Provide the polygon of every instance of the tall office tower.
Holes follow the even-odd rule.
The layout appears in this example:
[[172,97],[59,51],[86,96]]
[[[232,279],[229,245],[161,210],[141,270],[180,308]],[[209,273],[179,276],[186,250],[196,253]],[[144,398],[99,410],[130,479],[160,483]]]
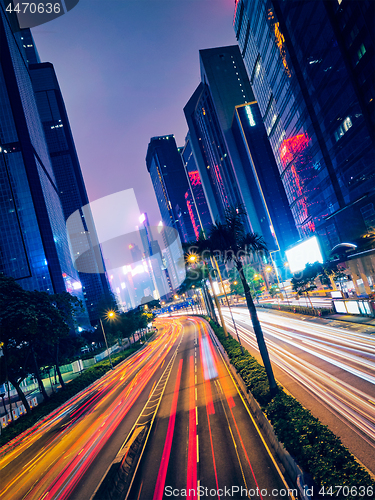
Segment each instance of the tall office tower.
[[197,165],[192,151],[189,133],[186,138],[184,147],[180,148],[180,152],[189,184],[190,189],[185,194],[186,203],[195,234],[195,238],[198,239],[202,231],[207,235],[213,222],[211,216],[207,203]]
[[[158,240],[153,238],[152,230],[150,226],[147,214],[142,213],[139,220],[140,222],[139,230],[144,250],[144,256],[154,286],[154,290],[153,294],[155,299],[158,299],[167,295],[171,292],[167,279],[166,272],[166,267],[163,261],[162,251]],[[154,228],[154,233],[158,229]]]
[[[259,214],[259,207],[262,207],[263,214],[267,213],[271,230],[277,241],[278,247],[283,253],[287,248],[295,243],[299,238],[279,172],[268,139],[258,106],[256,102],[247,104],[236,107],[232,127],[233,133],[251,192]],[[277,257],[281,257],[278,253]]]
[[[86,261],[90,258],[90,263],[86,262],[85,270],[91,272],[80,272],[79,276],[83,286],[83,292],[90,317],[91,323],[97,323],[99,316],[98,305],[103,296],[109,294],[109,288],[105,273],[99,273],[98,262],[102,269],[103,262],[95,231],[95,225],[90,215],[88,207],[82,210],[89,202],[69,122],[61,91],[56,76],[53,65],[49,63],[29,64],[30,74],[51,160],[56,183],[63,209],[65,220],[76,211],[80,212],[80,222],[84,226],[85,234],[81,234],[81,227],[76,230],[75,235],[71,234],[72,251],[82,254],[83,246],[90,251],[86,253]],[[21,33],[25,36],[25,30]],[[86,220],[88,216],[91,220]]]
[[251,83],[287,195],[294,219],[301,237],[318,234],[324,252],[327,257],[333,247],[343,242],[352,242],[375,226],[375,200],[374,151],[371,127],[373,113],[374,83],[373,67],[374,59],[374,1],[334,0],[330,1],[316,0],[250,0],[237,0],[234,27]]
[[153,137],[149,143],[146,158],[147,169],[150,174],[162,218],[163,225],[177,230],[183,242],[195,240],[193,227],[189,215],[185,199],[185,194],[189,187],[181,157],[177,148],[174,135],[166,135],[168,136]]
[[[0,194],[0,271],[15,278],[23,288],[30,290],[36,289],[50,293],[68,291],[82,299],[82,286],[71,259],[65,225],[64,215],[59,197],[59,193],[36,103],[20,32],[11,28],[18,22],[13,14],[9,14],[5,11],[4,2],[0,2]],[[79,320],[84,327],[90,323],[86,312]]]
[[[238,46],[230,46],[200,51],[201,73],[202,81],[184,109],[189,129],[192,149],[199,170],[212,218],[223,220],[226,207],[241,204],[245,206],[247,213],[246,223],[248,229],[263,236],[270,251],[279,250],[275,236],[277,224],[270,219],[270,213],[267,209],[267,203],[280,204],[278,200],[265,199],[254,179],[253,169],[264,169],[265,177],[270,164],[259,163],[254,154],[255,163],[240,151],[241,146],[235,136],[239,134],[233,128],[237,108],[252,102],[252,110],[257,107]],[[263,126],[259,119],[258,132]]]

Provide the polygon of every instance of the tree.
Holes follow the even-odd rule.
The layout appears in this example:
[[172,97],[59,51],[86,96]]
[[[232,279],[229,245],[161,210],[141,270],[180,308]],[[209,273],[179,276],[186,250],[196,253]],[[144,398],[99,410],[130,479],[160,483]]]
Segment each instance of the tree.
[[312,263],[314,264],[307,263],[304,270],[300,273],[297,274],[291,279],[291,283],[294,291],[299,295],[305,295],[309,301],[312,308],[314,309],[311,299],[309,295],[309,292],[317,288],[315,281],[318,276],[323,274],[324,272],[323,266],[318,262]]
[[62,387],[65,385],[59,369],[58,354],[62,343],[68,344],[72,336],[69,335],[74,311],[81,305],[79,300],[67,293],[50,295],[45,292],[33,291],[26,291],[12,278],[0,274],[0,341],[3,345],[3,356],[0,360],[0,371],[1,381],[10,381],[16,390],[27,411],[31,411],[20,385],[29,373],[33,373],[37,379],[44,398],[48,400],[39,367],[55,365]]
[[[259,276],[254,268],[249,264],[244,264],[244,275],[251,289],[253,297],[261,294],[264,285],[264,281],[261,276]],[[236,268],[235,267],[229,271],[229,275],[231,291],[232,292],[239,295],[244,295],[244,289]]]
[[34,333],[36,321],[36,313],[34,308],[30,304],[30,292],[25,291],[14,279],[0,274],[0,340],[3,356],[0,357],[0,381],[12,384],[16,390],[27,412],[30,413],[30,408],[25,396],[22,391],[20,384],[26,377],[30,371],[29,367],[32,355],[30,340]]
[[227,208],[225,212],[225,223],[216,222],[209,234],[207,240],[199,240],[196,245],[198,246],[198,251],[202,254],[207,251],[214,255],[217,260],[225,263],[229,262],[233,262],[243,286],[248,309],[250,314],[259,349],[266,371],[271,392],[277,391],[277,385],[274,376],[267,348],[252,296],[250,288],[244,273],[244,266],[243,262],[245,258],[266,253],[267,251],[266,245],[262,237],[254,233],[246,233],[243,218],[246,214],[245,208],[241,206]]

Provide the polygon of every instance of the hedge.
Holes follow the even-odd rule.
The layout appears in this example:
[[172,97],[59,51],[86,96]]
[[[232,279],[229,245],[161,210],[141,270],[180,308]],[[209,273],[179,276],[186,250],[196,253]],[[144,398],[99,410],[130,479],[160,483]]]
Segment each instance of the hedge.
[[[40,404],[31,410],[32,414],[27,414],[18,419],[8,426],[1,430],[0,441],[0,447],[4,445],[34,425],[38,421],[53,411],[71,398],[107,373],[111,368],[109,360],[106,359],[88,368],[73,380],[66,384],[66,388],[50,395],[50,399]],[[115,366],[139,349],[141,346],[138,342],[119,354],[111,355],[112,364]],[[147,337],[151,336],[153,332],[147,335]]]
[[[305,472],[311,474],[319,490],[324,487],[326,492],[331,486],[333,494],[329,497],[344,500],[371,499],[375,491],[375,483],[369,473],[357,462],[355,458],[341,442],[339,438],[316,418],[292,396],[285,393],[280,386],[277,394],[272,398],[270,394],[266,371],[245,348],[243,356],[237,341],[230,336],[225,337],[223,329],[211,320],[208,321],[229,356],[230,361],[241,376],[246,386],[260,405],[272,425],[278,439]],[[335,485],[346,487],[341,494]],[[365,487],[361,491],[365,493],[360,495],[359,486]]]
[[312,308],[307,306],[291,305],[281,304],[263,303],[256,306],[258,308],[264,308],[281,310],[282,311],[295,313],[313,316],[324,316],[329,314],[333,314],[336,312],[331,308]]

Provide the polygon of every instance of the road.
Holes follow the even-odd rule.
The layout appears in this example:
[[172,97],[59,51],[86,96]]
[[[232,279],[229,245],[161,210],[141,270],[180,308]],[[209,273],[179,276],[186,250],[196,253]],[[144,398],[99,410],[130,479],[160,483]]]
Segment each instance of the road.
[[[266,493],[273,491],[272,498],[294,498],[286,493],[288,487],[259,433],[221,357],[208,334],[203,322],[196,318],[157,319],[158,335],[155,340],[55,411],[8,445],[0,449],[0,467],[1,471],[0,498],[4,500],[48,500],[52,499],[89,500],[141,414],[150,402],[156,389],[170,366],[155,421],[129,499],[167,499],[169,491],[191,489],[202,493],[201,498],[205,498],[205,487],[211,490],[206,498],[221,498],[221,489],[230,488],[233,498],[246,498],[244,488],[251,491],[253,497],[266,499]],[[214,489],[218,494],[212,495]]]
[[171,350],[182,331],[179,325],[163,332],[151,343],[62,406],[18,438],[0,449],[0,467],[1,471],[0,498],[4,500],[32,499],[39,500],[74,498],[81,500],[89,499],[109,464],[113,459],[147,399],[152,385],[159,376],[158,372],[160,367],[171,355]]
[[128,498],[134,500],[159,500],[172,496],[192,498],[204,498],[221,498],[233,494],[232,498],[284,498],[293,498],[287,494],[288,488],[258,431],[218,351],[207,332],[207,328],[201,320],[179,318],[173,319],[183,324],[183,336],[166,389]]
[[[375,474],[375,335],[368,334],[369,327],[354,324],[352,328],[332,326],[329,321],[320,318],[308,319],[302,317],[258,310],[258,314],[277,378],[293,395],[336,433],[340,436],[346,446]],[[249,351],[259,359],[259,354],[249,315],[247,308],[234,308],[232,310],[241,340]],[[228,327],[232,334],[235,334],[228,308],[222,308]]]

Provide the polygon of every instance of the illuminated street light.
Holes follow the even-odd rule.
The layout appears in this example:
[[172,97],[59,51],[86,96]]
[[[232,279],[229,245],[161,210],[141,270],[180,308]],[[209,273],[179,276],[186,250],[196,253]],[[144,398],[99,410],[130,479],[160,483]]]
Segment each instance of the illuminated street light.
[[[100,319],[99,319],[103,335],[105,342],[106,348],[108,352],[108,355],[112,371],[114,368],[112,362],[110,353],[109,349],[105,332],[104,328],[101,317]],[[109,319],[111,319],[115,317],[116,315],[115,311],[109,311],[106,316]]]

